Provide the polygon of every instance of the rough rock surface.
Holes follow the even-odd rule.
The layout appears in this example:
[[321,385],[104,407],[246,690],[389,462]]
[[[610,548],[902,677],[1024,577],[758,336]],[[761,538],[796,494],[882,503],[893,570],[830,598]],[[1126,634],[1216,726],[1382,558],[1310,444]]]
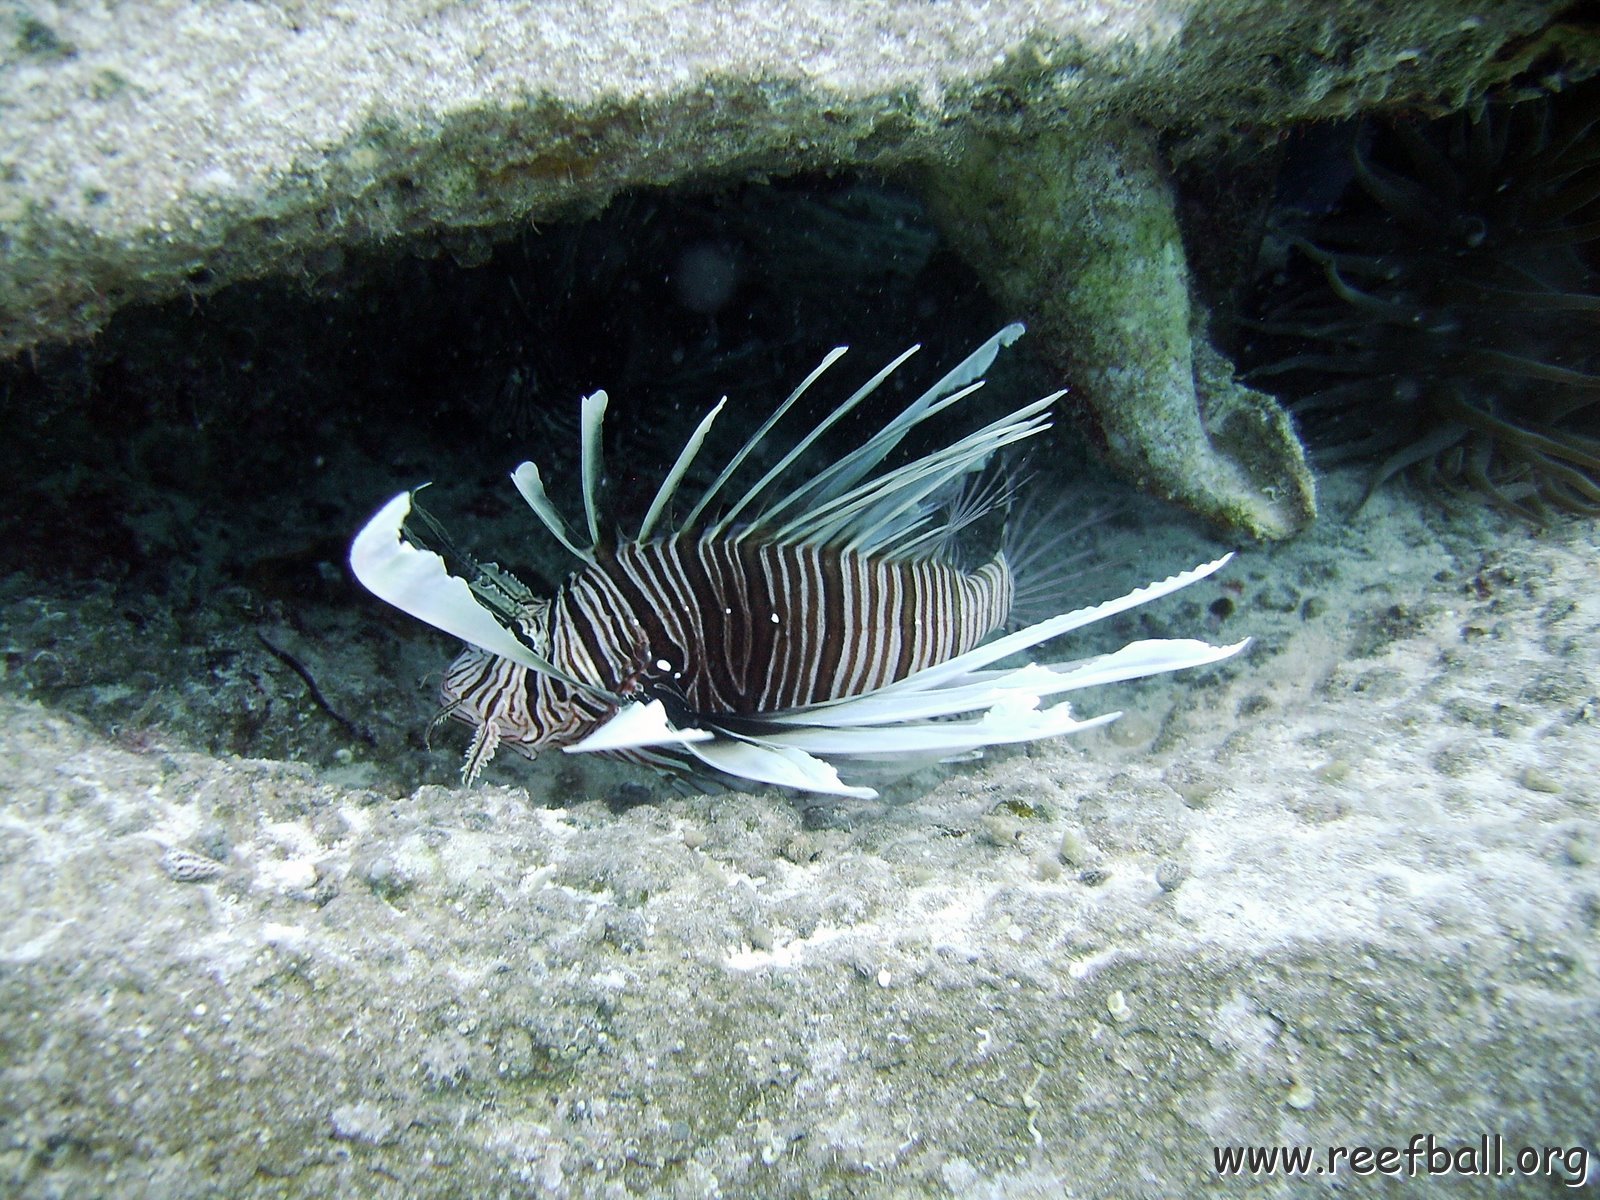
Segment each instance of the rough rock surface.
[[[1224,576],[1115,632],[1255,634],[1253,652],[1212,672],[1094,695],[1085,706],[1128,710],[1103,734],[908,782],[887,805],[803,804],[768,794],[629,801],[629,772],[560,775],[561,762],[499,773],[525,787],[421,788],[407,795],[343,786],[308,766],[201,756],[106,737],[33,704],[7,699],[0,714],[0,1181],[11,1196],[389,1195],[1121,1196],[1218,1192],[1215,1145],[1382,1146],[1433,1133],[1442,1143],[1596,1149],[1600,964],[1600,752],[1594,526],[1572,522],[1538,536],[1477,512],[1449,516],[1390,489],[1353,522],[1325,521],[1296,542],[1243,555]],[[1180,528],[1128,547],[1148,569],[1192,560],[1196,535]],[[1306,1181],[1260,1177],[1261,1195],[1300,1194]],[[1360,494],[1353,474],[1329,488],[1341,512]],[[1503,1194],[1482,1178],[1454,1181],[1458,1194]]]
[[[276,273],[314,279],[337,273],[351,247],[440,245],[470,263],[516,223],[595,212],[621,189],[674,184],[699,187],[755,175],[853,167],[887,172],[945,162],[964,134],[1065,128],[1094,144],[1106,119],[1186,132],[1344,115],[1380,104],[1458,105],[1476,89],[1539,65],[1566,43],[1549,23],[1568,7],[1553,0],[1434,0],[1375,12],[1366,0],[1317,7],[1254,0],[943,4],[862,9],[854,3],[481,5],[414,1],[389,5],[201,6],[172,0],[134,6],[12,5],[0,17],[0,356],[45,341],[92,334],[120,307]],[[1296,528],[1310,510],[1282,420],[1247,420],[1260,400],[1227,384],[1209,399],[1238,419],[1222,420],[1190,386],[1129,414],[1117,389],[1089,389],[1126,470],[1231,527],[1267,537]],[[1085,307],[1051,337],[1096,339],[1095,310]],[[1195,439],[1225,423],[1237,445],[1217,449]]]
[[1018,143],[970,139],[955,167],[931,174],[942,226],[1008,309],[1023,314],[1095,416],[1110,462],[1140,488],[1179,502],[1223,527],[1254,538],[1285,538],[1311,521],[1316,510],[1314,481],[1290,420],[1273,398],[1236,383],[1230,365],[1206,341],[1204,309],[1194,301],[1174,197],[1148,130],[1104,127],[1096,139],[1061,129]]

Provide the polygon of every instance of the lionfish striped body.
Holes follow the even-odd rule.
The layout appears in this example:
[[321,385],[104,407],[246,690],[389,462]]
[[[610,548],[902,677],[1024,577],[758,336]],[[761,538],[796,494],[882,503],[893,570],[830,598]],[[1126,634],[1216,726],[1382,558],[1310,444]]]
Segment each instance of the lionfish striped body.
[[[1012,607],[1013,579],[1003,552],[972,574],[935,559],[900,561],[806,545],[760,544],[703,536],[622,545],[573,574],[543,611],[542,639],[551,662],[566,674],[592,681],[620,697],[670,696],[688,712],[750,717],[864,694],[966,652],[1005,623]],[[451,666],[440,689],[446,715],[482,730],[497,726],[496,741],[529,753],[546,744],[573,744],[615,714],[616,708],[549,676],[470,646]]]
[[1015,324],[1000,332],[855,452],[793,485],[800,455],[916,349],[895,360],[835,410],[714,521],[706,517],[722,490],[782,416],[843,350],[830,354],[730,461],[673,533],[655,533],[722,404],[705,417],[667,477],[635,537],[602,539],[596,499],[604,392],[584,400],[583,483],[589,543],[576,538],[545,493],[537,468],[526,462],[511,477],[538,518],[581,563],[549,599],[539,598],[497,566],[476,564],[453,551],[457,573],[424,544],[443,535],[424,515],[418,530],[410,492],[399,495],[357,537],[350,560],[358,578],[376,594],[470,643],[444,675],[443,714],[475,729],[463,776],[472,781],[502,744],[531,756],[542,747],[614,755],[673,771],[722,775],[825,792],[869,796],[872,789],[845,784],[834,764],[945,758],[994,744],[1070,732],[1117,716],[1077,722],[1065,703],[1039,710],[1039,698],[1097,683],[1216,661],[1242,649],[1185,641],[1144,642],[1086,662],[996,671],[980,669],[1008,654],[1188,584],[1219,567],[1224,559],[1104,605],[1055,617],[990,641],[1013,617],[1019,583],[1003,550],[972,572],[950,560],[950,532],[1009,495],[1003,488],[974,503],[963,489],[999,450],[1046,429],[1050,395],[943,448],[890,471],[878,468],[911,428],[974,392],[995,352],[1023,332]]

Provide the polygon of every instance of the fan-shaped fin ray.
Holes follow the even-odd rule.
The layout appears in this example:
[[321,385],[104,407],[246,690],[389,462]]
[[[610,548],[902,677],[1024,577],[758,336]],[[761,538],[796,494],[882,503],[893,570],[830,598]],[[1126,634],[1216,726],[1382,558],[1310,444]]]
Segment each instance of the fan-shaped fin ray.
[[396,495],[368,521],[352,543],[349,562],[356,577],[371,593],[430,625],[479,648],[533,670],[543,672],[581,690],[602,695],[609,694],[560,670],[504,627],[474,594],[468,582],[450,573],[440,554],[410,545],[400,533],[411,508],[411,491]]
[[745,741],[720,738],[708,743],[689,743],[687,749],[700,761],[723,773],[754,782],[772,784],[817,793],[838,795],[867,800],[874,799],[879,795],[873,788],[847,786],[832,765],[798,748],[757,744]]
[[578,544],[565,520],[548,496],[537,465],[530,460],[519,465],[511,474],[511,479],[518,492],[550,533],[575,557],[592,564],[596,561],[592,547],[583,547]]
[[947,721],[860,728],[815,727],[760,736],[760,745],[803,750],[813,755],[846,757],[857,756],[880,759],[905,754],[958,754],[972,750],[1075,733],[1107,724],[1116,719],[1121,713],[1108,713],[1080,722],[1066,704],[1040,710],[1035,697],[1019,694],[1006,696],[987,708],[981,717],[968,721]]
[[612,718],[581,740],[561,748],[567,753],[601,752],[661,746],[680,746],[690,742],[708,741],[715,736],[712,732],[696,728],[677,729],[671,725],[661,700],[654,700],[647,703],[635,701],[622,706]]

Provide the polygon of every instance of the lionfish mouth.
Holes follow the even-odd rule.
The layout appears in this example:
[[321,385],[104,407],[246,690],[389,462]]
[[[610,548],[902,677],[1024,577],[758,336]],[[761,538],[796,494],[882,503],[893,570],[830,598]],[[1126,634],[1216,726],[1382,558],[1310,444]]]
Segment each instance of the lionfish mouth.
[[[556,509],[533,462],[517,467],[511,481],[540,522],[578,564],[553,598],[540,598],[500,567],[475,562],[452,546],[407,490],[388,501],[355,537],[349,557],[353,572],[374,595],[469,644],[445,677],[447,714],[475,728],[463,776],[470,784],[502,743],[529,756],[544,746],[629,759],[671,772],[863,798],[877,793],[844,777],[854,772],[969,757],[987,747],[1059,736],[1109,723],[1117,711],[1079,720],[1061,696],[1084,688],[1214,663],[1241,652],[1249,639],[1220,647],[1192,639],[1143,640],[1088,659],[995,668],[1001,660],[1187,587],[1222,568],[1231,554],[1100,604],[1063,612],[1003,633],[1022,609],[1041,539],[1030,530],[973,571],[956,564],[951,533],[984,508],[1009,506],[1015,489],[978,483],[996,454],[1045,430],[1056,392],[930,452],[893,468],[884,465],[911,430],[976,393],[997,353],[1024,332],[1014,323],[993,336],[861,445],[819,472],[801,463],[809,449],[919,348],[903,352],[801,437],[782,443],[772,431],[845,349],[831,351],[692,500],[679,492],[727,398],[710,410],[681,451],[632,538],[605,539],[598,500],[605,391],[584,398],[581,411],[582,534]],[[754,458],[775,462],[734,499],[727,488]]]

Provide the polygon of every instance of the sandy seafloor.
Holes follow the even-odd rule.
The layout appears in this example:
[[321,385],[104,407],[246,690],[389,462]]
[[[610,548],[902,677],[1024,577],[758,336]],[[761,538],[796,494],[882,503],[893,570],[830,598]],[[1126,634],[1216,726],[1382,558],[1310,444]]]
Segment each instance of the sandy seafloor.
[[[773,794],[676,795],[611,764],[501,762],[471,791],[452,785],[458,738],[404,754],[421,787],[375,772],[359,743],[310,764],[209,753],[31,697],[16,624],[0,734],[0,1190],[14,1196],[1177,1196],[1203,1193],[1416,1195],[1419,1181],[1379,1177],[1217,1179],[1214,1145],[1382,1146],[1433,1133],[1441,1143],[1600,1149],[1600,597],[1595,523],[1564,520],[1544,529],[1394,485],[1352,517],[1362,480],[1351,472],[1324,480],[1324,519],[1295,542],[1245,550],[1225,572],[1087,644],[1151,632],[1256,639],[1249,653],[1221,667],[1082,696],[1081,711],[1128,710],[1109,730],[906,779],[872,805]],[[1101,552],[1150,577],[1210,558],[1218,548],[1182,520],[1106,530]],[[415,730],[428,712],[421,676],[444,642],[420,638],[417,661],[375,673],[369,702]],[[1455,1178],[1453,1194],[1566,1194],[1548,1180]]]

